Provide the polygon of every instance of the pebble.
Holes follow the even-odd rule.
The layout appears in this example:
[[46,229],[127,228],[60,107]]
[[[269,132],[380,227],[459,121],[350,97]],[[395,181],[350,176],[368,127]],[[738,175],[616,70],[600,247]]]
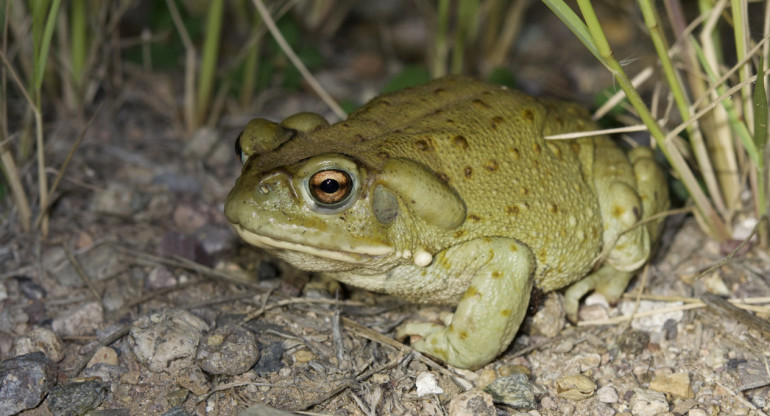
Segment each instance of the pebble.
[[551,338],[559,334],[565,325],[565,319],[566,313],[560,296],[555,292],[550,292],[546,298],[541,308],[535,314],[532,320],[532,328],[535,334],[540,334],[545,336]]
[[[93,281],[98,281],[113,276],[123,270],[124,265],[120,263],[120,258],[110,246],[105,244],[96,247],[80,255],[75,256],[76,260],[82,268],[86,276]],[[80,275],[75,269],[70,261],[66,260],[50,270],[60,284],[69,287],[84,287],[85,283]]]
[[52,323],[52,329],[60,336],[80,336],[93,334],[103,325],[103,308],[100,302],[87,302],[65,312],[60,316],[55,318]]
[[55,415],[81,415],[85,414],[99,406],[106,397],[108,385],[99,380],[88,380],[81,382],[74,382],[63,385],[57,385],[52,388],[47,399],[47,404],[50,411]]
[[518,373],[503,377],[497,379],[485,387],[483,391],[492,395],[494,402],[503,404],[511,407],[515,409],[537,409],[537,404],[535,400],[533,387],[526,375]]
[[187,234],[191,234],[205,225],[209,220],[207,214],[203,211],[192,205],[182,203],[175,208],[172,217],[174,225],[182,232]]
[[585,399],[592,396],[597,388],[597,385],[588,377],[582,374],[576,374],[560,377],[556,382],[556,390],[558,395],[563,398],[576,401]]
[[417,377],[415,383],[417,396],[420,397],[431,394],[441,394],[445,392],[439,386],[435,375],[431,373],[427,372],[421,372]]
[[89,361],[86,366],[86,368],[89,368],[99,364],[103,364],[113,366],[118,366],[118,359],[117,352],[112,348],[107,346],[103,346],[96,350],[93,356]]
[[202,332],[208,330],[208,325],[202,320],[191,313],[181,309],[168,309],[161,312],[143,316],[134,322],[129,332],[129,344],[137,359],[154,372],[166,372],[174,374],[181,369],[193,366]]
[[450,416],[496,416],[497,412],[494,406],[493,400],[491,395],[476,389],[474,389],[456,396],[451,399],[448,408]]
[[47,394],[56,381],[56,369],[52,362],[41,352],[34,352],[0,362],[0,416],[11,415],[37,406]]
[[284,350],[283,342],[274,342],[267,345],[262,345],[260,349],[260,357],[254,368],[257,374],[261,377],[266,377],[273,373],[278,372],[283,366],[282,357]]
[[144,287],[149,290],[153,290],[175,286],[178,283],[176,278],[166,267],[158,266],[152,269],[146,276],[144,280]]
[[686,414],[689,416],[708,416],[708,414],[705,410],[699,409],[692,409]]
[[23,276],[15,278],[18,284],[19,291],[28,299],[35,300],[41,300],[47,296],[47,291],[30,277]]
[[596,391],[596,399],[601,402],[610,404],[617,403],[619,399],[617,392],[613,387],[609,386],[605,386],[600,388]]
[[643,331],[632,330],[625,333],[618,339],[618,346],[621,351],[631,356],[639,355],[647,346],[650,340],[649,334]]
[[224,326],[214,330],[203,339],[197,355],[197,360],[201,369],[211,374],[222,375],[237,375],[247,371],[259,360],[259,349],[254,334],[250,331],[238,326]]
[[650,381],[649,388],[662,393],[669,394],[682,398],[694,398],[694,393],[690,385],[689,373],[684,372],[667,375],[657,375]]
[[669,406],[663,393],[651,390],[637,389],[629,402],[629,408],[631,413],[635,416],[654,416],[669,411]]
[[206,376],[200,368],[196,366],[191,366],[180,369],[175,375],[175,379],[180,385],[194,394],[200,396],[209,392],[210,388],[209,383]]
[[295,363],[301,364],[305,364],[309,362],[315,358],[315,355],[311,352],[307,350],[301,349],[303,350],[299,350],[293,354],[293,358]]
[[12,354],[18,356],[38,351],[44,353],[52,362],[58,362],[64,359],[62,342],[58,336],[52,331],[46,328],[33,328],[24,335],[15,339]]
[[[651,333],[662,333],[665,325],[666,321],[670,319],[676,322],[681,322],[684,316],[684,311],[680,310],[663,313],[658,313],[648,316],[634,319],[631,323],[631,327],[634,329]],[[681,302],[663,302],[642,300],[639,303],[638,313],[657,310],[665,307],[680,306],[684,304]],[[627,316],[633,314],[635,307],[635,301],[623,301],[619,306],[622,314]]]

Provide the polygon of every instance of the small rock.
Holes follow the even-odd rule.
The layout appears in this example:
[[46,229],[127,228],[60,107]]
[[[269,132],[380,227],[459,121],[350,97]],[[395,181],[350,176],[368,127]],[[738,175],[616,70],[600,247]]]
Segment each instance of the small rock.
[[680,398],[694,398],[694,393],[690,385],[689,373],[684,372],[667,375],[657,375],[650,381],[649,388],[656,391],[676,396]]
[[52,323],[52,330],[61,336],[76,336],[89,335],[94,333],[103,325],[103,309],[100,302],[88,302],[67,311],[61,316],[54,319]]
[[646,348],[650,341],[650,337],[648,333],[641,331],[632,331],[625,332],[618,340],[618,346],[621,351],[629,355],[635,356],[641,353]]
[[617,392],[613,387],[609,386],[605,386],[600,388],[596,391],[596,399],[601,402],[610,404],[617,403],[619,399]]
[[158,248],[158,255],[165,257],[175,256],[179,256],[210,267],[213,266],[214,260],[203,248],[202,243],[194,236],[182,234],[170,231],[165,233]]
[[56,369],[52,362],[41,352],[35,352],[0,362],[0,416],[11,415],[37,406],[47,394],[56,381]]
[[482,390],[492,395],[494,402],[503,404],[518,409],[535,409],[537,405],[534,395],[534,389],[527,376],[523,374],[514,374],[507,376],[498,378]]
[[203,331],[208,330],[208,325],[202,320],[189,312],[179,309],[168,309],[161,312],[144,316],[135,321],[129,332],[129,344],[138,360],[154,372],[166,372],[174,374],[180,369],[195,366],[194,361],[201,336]]
[[253,332],[238,326],[224,326],[213,331],[203,339],[197,355],[198,364],[203,370],[211,374],[222,375],[236,375],[248,371],[257,361],[259,357],[259,350]]
[[115,365],[110,365],[99,363],[97,363],[83,370],[80,374],[82,378],[86,379],[90,378],[99,379],[105,382],[109,382],[118,381],[122,375],[128,372],[126,368]]
[[33,300],[39,300],[45,298],[47,295],[47,291],[41,286],[31,278],[25,276],[23,277],[17,277],[15,280],[17,281],[20,292],[27,298]]
[[585,399],[593,395],[597,387],[593,381],[584,375],[579,374],[560,377],[556,382],[556,389],[559,396],[566,399],[576,401]]
[[117,352],[112,348],[105,346],[103,346],[96,350],[92,358],[88,362],[86,367],[89,368],[94,366],[98,364],[103,364],[113,366],[118,366],[118,359]]
[[672,341],[676,339],[678,335],[678,323],[672,319],[668,319],[664,324],[663,329],[665,332],[665,340]]
[[427,372],[422,372],[417,376],[415,384],[416,388],[417,396],[420,397],[430,394],[441,394],[445,392],[438,385],[437,379],[434,374]]
[[293,356],[294,362],[298,363],[299,364],[305,364],[309,362],[315,358],[315,355],[311,352],[307,350],[301,349],[303,350],[296,351]]
[[283,366],[282,357],[284,350],[283,342],[275,342],[265,346],[261,346],[259,359],[254,368],[257,374],[261,377],[266,377],[273,373],[278,372]]
[[44,353],[48,358],[54,362],[60,362],[63,358],[62,343],[58,336],[51,330],[44,328],[33,328],[24,335],[14,340],[13,355],[18,356],[38,351]]
[[496,416],[497,412],[494,406],[493,400],[491,395],[475,389],[469,391],[456,396],[451,399],[448,408],[450,416]]
[[207,214],[193,206],[185,204],[180,204],[175,209],[172,216],[173,222],[181,232],[191,234],[205,225],[208,221]]
[[177,283],[176,277],[166,268],[162,266],[157,266],[150,271],[147,275],[144,282],[144,286],[146,289],[153,290],[175,286]]
[[[657,313],[653,315],[634,319],[631,323],[632,328],[641,331],[645,331],[649,333],[657,333],[662,332],[665,322],[670,319],[676,322],[681,322],[684,316],[684,311],[680,310],[663,313]],[[681,306],[683,302],[663,302],[642,300],[639,303],[638,313],[656,310],[666,307],[677,306]],[[635,306],[635,301],[623,301],[620,305],[620,309],[623,315],[630,315],[634,312]]]
[[[122,270],[124,266],[120,262],[120,258],[112,248],[108,245],[100,245],[80,255],[75,256],[83,271],[88,278],[97,281],[105,279],[114,275]],[[84,287],[85,283],[70,261],[65,261],[54,266],[50,270],[60,284],[69,287]]]
[[566,313],[560,295],[554,292],[548,294],[543,305],[534,316],[532,320],[532,327],[535,334],[541,334],[547,337],[552,338],[560,333],[564,326]]
[[686,414],[689,416],[708,416],[708,414],[705,410],[699,409],[692,409]]
[[200,396],[206,394],[210,389],[209,383],[206,376],[200,368],[196,366],[191,366],[180,369],[175,375],[175,380],[183,387],[195,394]]
[[107,385],[101,381],[97,380],[88,380],[81,382],[74,382],[63,385],[54,386],[51,390],[48,397],[47,402],[50,411],[55,415],[81,415],[85,414],[99,406],[106,397],[107,389]]
[[634,416],[654,416],[669,411],[669,406],[663,393],[651,390],[637,389],[629,402],[629,409]]

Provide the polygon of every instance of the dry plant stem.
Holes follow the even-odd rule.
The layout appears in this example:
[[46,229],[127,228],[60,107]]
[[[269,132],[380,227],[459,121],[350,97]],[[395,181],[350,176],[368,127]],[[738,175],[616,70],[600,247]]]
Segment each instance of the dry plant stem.
[[697,373],[703,377],[705,381],[709,382],[709,381],[713,382],[719,386],[733,396],[744,405],[754,411],[760,416],[769,416],[761,410],[757,408],[754,404],[747,400],[740,394],[736,393],[724,384],[713,378],[708,376],[703,373],[696,370]]
[[[738,61],[743,61],[747,56],[747,52],[750,41],[749,35],[748,18],[748,4],[747,0],[731,0],[731,4],[735,46]],[[741,90],[741,98],[743,119],[747,125],[753,125],[753,112],[751,88],[748,85]],[[739,77],[740,81],[744,81],[751,76],[751,69],[749,65],[744,65],[739,73]]]
[[325,90],[298,57],[287,42],[275,24],[267,9],[261,0],[252,0],[260,14],[264,23],[284,53],[301,74],[305,80],[331,110],[341,119],[345,119],[347,114]]
[[[691,116],[690,101],[685,92],[679,75],[675,70],[670,58],[670,50],[667,44],[665,36],[660,26],[655,7],[649,0],[640,0],[638,3],[640,8],[651,39],[656,50],[659,62],[662,68],[683,121],[687,121]],[[715,206],[723,218],[727,218],[727,210],[715,175],[708,156],[708,152],[697,124],[686,129],[705,183]],[[728,183],[722,182],[722,190],[728,192],[739,192],[740,187],[737,181],[737,177],[734,173],[727,176]],[[728,199],[730,201],[736,200],[732,193]]]
[[[101,104],[94,113],[84,129],[71,147],[69,152],[64,161],[53,183],[49,192],[50,194],[54,194],[65,173],[67,168],[73,157],[75,152],[85,135],[94,121],[101,108]],[[43,218],[47,215],[50,208],[50,203],[49,205],[43,206],[35,221],[34,228],[38,227]]]
[[16,208],[19,214],[19,219],[22,230],[26,233],[30,231],[31,216],[32,216],[28,200],[19,176],[17,166],[10,150],[5,146],[0,152],[0,167],[2,167],[5,177],[9,184]]
[[183,123],[188,134],[192,133],[198,125],[196,118],[195,89],[195,83],[196,57],[197,53],[194,45],[185,27],[178,10],[173,0],[165,0],[173,21],[185,47],[186,54],[185,61],[184,95],[183,102]]
[[[492,68],[503,66],[506,58],[511,50],[521,30],[524,26],[523,21],[526,11],[533,0],[520,0],[514,2],[508,6],[508,10],[505,17],[504,24],[499,34],[494,34],[496,41],[486,60],[488,65]],[[508,1],[504,1],[500,4],[507,5]]]
[[433,47],[433,51],[431,61],[431,74],[433,78],[438,78],[447,74],[446,65],[448,50],[447,40],[449,23],[450,0],[438,0],[437,11],[435,35]]
[[[42,121],[39,111],[16,73],[7,60],[4,52],[0,50],[0,56],[8,72],[29,104],[30,108],[35,115],[36,126],[39,132],[39,142],[42,142]],[[17,208],[23,221],[22,228],[28,231],[31,214],[28,201],[19,177],[16,176],[16,180],[10,182],[13,187],[16,182],[17,191],[14,191],[14,197],[18,199],[17,203],[21,201]],[[44,197],[47,205],[47,193],[41,191],[41,206],[43,206]],[[43,174],[40,180],[44,184],[46,189],[44,164],[44,160],[42,163],[43,170]],[[47,220],[44,224],[40,224],[45,227],[43,234],[45,235],[47,231]],[[5,167],[16,165],[10,157],[11,164],[4,164]],[[18,171],[14,169],[13,175],[18,175]],[[3,150],[4,157],[7,150]],[[41,151],[43,146],[38,146]],[[41,166],[41,161],[38,165]]]
[[665,142],[665,136],[657,122],[652,116],[636,90],[632,86],[621,65],[614,57],[594,10],[589,0],[578,0],[578,4],[586,22],[590,33],[598,49],[601,56],[618,83],[625,92],[630,102],[634,107],[642,120],[648,127],[652,136],[656,141],[664,154],[677,172],[695,203],[698,210],[710,228],[708,232],[721,241],[727,240],[730,236],[727,226],[723,220],[714,209],[710,201],[700,188],[696,179],[677,149]]

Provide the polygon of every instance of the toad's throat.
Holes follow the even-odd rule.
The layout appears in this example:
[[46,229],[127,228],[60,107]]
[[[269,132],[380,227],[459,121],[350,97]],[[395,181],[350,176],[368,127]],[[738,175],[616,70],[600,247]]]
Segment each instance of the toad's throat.
[[340,249],[326,249],[289,241],[274,238],[254,233],[237,224],[233,224],[233,227],[243,240],[252,245],[269,250],[273,249],[286,250],[303,253],[322,258],[354,264],[363,264],[369,262],[374,258],[390,255],[394,252],[393,248],[379,245],[365,246],[354,252]]

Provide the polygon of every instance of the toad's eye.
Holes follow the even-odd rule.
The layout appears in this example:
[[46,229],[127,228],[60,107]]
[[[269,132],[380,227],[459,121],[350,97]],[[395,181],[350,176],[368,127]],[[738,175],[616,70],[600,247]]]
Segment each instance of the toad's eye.
[[320,205],[330,207],[344,204],[350,196],[354,184],[349,174],[344,171],[331,169],[317,172],[311,176],[308,182],[309,193],[316,202]]

